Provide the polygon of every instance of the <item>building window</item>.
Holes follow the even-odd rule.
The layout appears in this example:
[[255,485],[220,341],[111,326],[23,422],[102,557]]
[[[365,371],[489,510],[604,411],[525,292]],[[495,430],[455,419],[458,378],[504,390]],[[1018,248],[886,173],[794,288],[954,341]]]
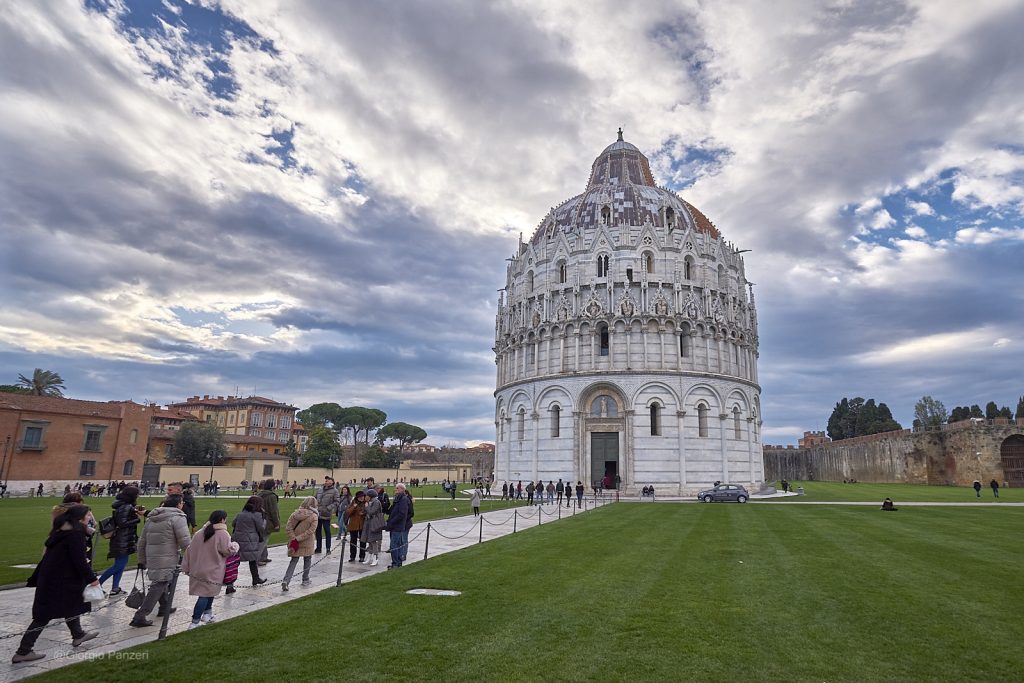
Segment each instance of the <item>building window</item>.
[[136,444],[138,439],[138,429],[131,429],[129,436],[129,444]]
[[265,438],[272,440],[276,439],[276,432],[273,430],[266,430],[264,433]]
[[694,276],[695,264],[694,260],[692,256],[686,256],[684,259],[684,278],[687,280],[692,280]]
[[526,290],[527,294],[533,293],[534,289],[534,275],[533,271],[529,271],[526,276]]
[[287,416],[281,416],[279,427],[282,429],[289,429],[291,424],[291,418]]
[[170,457],[172,453],[173,449],[173,444],[169,443],[164,445],[164,453],[165,459]]
[[102,435],[105,428],[101,427],[85,427],[85,433],[81,450],[96,452],[101,450]]
[[279,441],[285,442],[288,441],[289,436],[287,432],[283,431],[282,430],[279,434]]
[[649,252],[645,252],[643,259],[644,268],[647,273],[654,273],[654,258],[653,254]]
[[670,230],[674,228],[675,220],[675,216],[674,211],[671,207],[667,207],[665,211],[665,222],[666,226]]
[[727,272],[724,266],[719,265],[718,270],[718,286],[719,290],[725,291],[728,287],[728,283]]
[[560,407],[556,404],[551,406],[550,410],[551,414],[551,438],[558,438],[560,435]]
[[273,464],[264,464],[263,467],[263,477],[269,477],[273,475]]
[[741,425],[740,412],[737,406],[733,408],[734,437],[736,440],[740,440],[742,438],[741,429]]
[[217,415],[217,423],[219,426],[223,426],[225,422],[225,414],[221,413]]
[[685,329],[680,335],[679,340],[679,351],[681,357],[690,357],[690,336]]
[[652,403],[650,406],[650,434],[653,436],[657,436],[661,435],[661,416],[660,412],[661,406],[657,403]]
[[498,440],[503,442],[504,438],[504,431],[505,417],[503,412],[499,417],[498,422]]
[[228,416],[228,424],[229,426],[233,426],[235,424],[236,414],[232,412]]
[[597,277],[607,277],[609,272],[609,267],[610,257],[605,254],[597,256]]
[[700,404],[697,409],[698,413],[698,433],[699,437],[708,437],[708,407],[704,404]]
[[262,437],[262,435],[261,430],[255,429],[250,429],[250,436],[258,437]]
[[262,426],[262,413],[252,412],[251,417],[250,425],[256,427]]
[[524,440],[525,436],[525,409],[520,409],[518,413],[517,420],[517,437],[520,441]]
[[558,265],[558,275],[560,283],[565,283],[567,280],[567,267],[565,262],[560,262]]
[[602,325],[599,327],[600,343],[600,356],[609,356],[609,333],[607,325]]
[[631,268],[627,268],[626,273],[627,281],[630,283],[634,282],[633,281],[633,269]]
[[606,225],[610,224],[611,220],[611,211],[610,206],[604,205],[601,210],[601,222]]
[[124,462],[122,473],[123,476],[132,476],[134,472],[134,461],[130,459]]
[[88,477],[94,476],[96,472],[96,460],[82,460],[80,463],[80,469],[79,476]]
[[535,362],[535,344],[529,343],[526,347],[526,363],[528,368],[532,368]]
[[261,451],[263,453],[268,453],[268,449],[266,448],[262,448]]
[[43,440],[44,426],[25,426],[24,429],[20,446],[23,450],[42,450],[46,447]]
[[267,420],[266,427],[271,428],[276,428],[277,415],[272,414],[268,414]]

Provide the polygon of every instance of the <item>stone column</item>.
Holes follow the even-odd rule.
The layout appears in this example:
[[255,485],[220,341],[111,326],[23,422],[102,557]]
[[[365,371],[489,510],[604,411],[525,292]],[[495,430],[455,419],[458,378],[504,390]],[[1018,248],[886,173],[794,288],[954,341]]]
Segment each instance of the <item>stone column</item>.
[[685,446],[686,442],[684,429],[686,412],[683,409],[676,412],[678,428],[679,460],[679,469],[680,495],[682,491],[687,485],[686,464],[686,457]]
[[624,410],[623,444],[622,459],[624,460],[625,468],[625,473],[621,475],[622,481],[621,489],[632,485],[635,481],[635,471],[633,437],[633,423],[635,411],[631,410]]
[[753,427],[754,417],[747,417],[747,435],[748,457],[748,461],[750,473],[750,481],[751,483],[755,482],[754,463],[754,452]]
[[728,454],[726,438],[725,422],[728,417],[728,414],[723,412],[719,415],[720,421],[719,427],[720,437],[720,447],[722,460],[723,474],[722,481],[724,483],[729,481]]
[[539,452],[538,454],[539,440],[539,412],[533,411],[530,416],[531,417],[533,434],[533,455],[532,459],[533,473],[533,480],[536,481],[538,474]]

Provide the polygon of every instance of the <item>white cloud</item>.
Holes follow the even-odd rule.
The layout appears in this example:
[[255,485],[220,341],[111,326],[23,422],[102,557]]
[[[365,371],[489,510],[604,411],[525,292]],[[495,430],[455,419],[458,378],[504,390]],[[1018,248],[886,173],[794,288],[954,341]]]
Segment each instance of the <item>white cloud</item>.
[[923,228],[915,225],[911,225],[905,229],[904,233],[908,236],[912,238],[919,239],[925,239],[928,235],[927,231]]
[[907,203],[908,208],[914,212],[917,216],[931,216],[935,215],[935,211],[933,207],[926,202],[921,202],[912,200],[908,200]]
[[956,243],[981,245],[985,245],[1000,241],[1024,241],[1024,228],[1001,228],[997,227],[989,228],[982,228],[973,227],[956,230],[955,238]]

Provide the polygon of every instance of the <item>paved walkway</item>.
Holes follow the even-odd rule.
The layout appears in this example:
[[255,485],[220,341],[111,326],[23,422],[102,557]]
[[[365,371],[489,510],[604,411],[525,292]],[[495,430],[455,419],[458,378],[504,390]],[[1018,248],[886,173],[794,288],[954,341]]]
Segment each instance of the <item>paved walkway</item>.
[[[136,645],[156,640],[162,620],[151,614],[155,626],[140,629],[128,626],[135,611],[123,605],[124,596],[106,600],[82,619],[86,631],[99,630],[100,636],[78,648],[72,648],[67,626],[57,623],[46,628],[36,643],[35,651],[46,654],[45,659],[23,664],[11,664],[10,660],[29,621],[34,589],[20,588],[0,592],[0,639],[5,643],[0,649],[0,682],[12,681],[84,660],[102,657]],[[252,587],[246,562],[241,564],[236,594],[218,597],[214,604],[214,613],[219,621],[290,601],[308,594],[336,587],[342,554],[338,542],[333,542],[331,555],[315,555],[311,574],[312,586],[301,588],[301,560],[288,592],[282,592],[280,584],[288,563],[286,545],[270,547],[271,563],[261,568],[261,576],[270,580],[260,587]],[[497,510],[484,513],[482,522],[472,515],[429,522],[429,558],[479,543],[486,541],[572,516],[578,510],[548,505]],[[187,630],[196,598],[188,596],[188,578],[181,575],[174,602],[177,611],[169,620],[168,635]],[[376,567],[345,560],[341,569],[341,580],[344,584],[385,570],[390,558],[385,552]],[[427,546],[427,522],[415,525],[410,533],[410,545],[406,564],[423,560]],[[610,497],[596,501],[591,496],[580,514],[613,501]],[[121,587],[129,591],[135,571],[125,571]],[[388,545],[386,532],[384,546]]]

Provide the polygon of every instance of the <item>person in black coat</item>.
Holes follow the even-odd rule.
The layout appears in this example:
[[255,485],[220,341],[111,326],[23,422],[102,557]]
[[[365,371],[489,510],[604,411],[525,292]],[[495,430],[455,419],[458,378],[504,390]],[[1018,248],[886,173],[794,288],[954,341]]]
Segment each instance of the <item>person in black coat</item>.
[[390,535],[390,552],[392,556],[390,568],[401,567],[407,557],[408,533],[412,526],[413,512],[412,498],[407,492],[404,484],[398,483],[395,489],[395,497],[392,502],[388,519],[385,527]]
[[140,491],[137,487],[127,486],[118,494],[112,506],[115,529],[110,539],[110,545],[107,557],[115,560],[114,564],[102,573],[99,579],[101,586],[108,578],[113,577],[113,585],[110,595],[115,596],[124,592],[120,587],[120,581],[130,555],[136,553],[138,538],[137,526],[146,508],[136,505]]
[[12,659],[12,663],[28,662],[44,658],[44,654],[34,652],[33,647],[43,629],[52,619],[65,619],[72,636],[72,645],[76,647],[97,636],[98,632],[86,632],[81,626],[79,616],[90,609],[83,599],[83,590],[88,585],[100,585],[87,560],[86,553],[87,533],[84,521],[89,512],[88,506],[78,504],[72,506],[54,519],[51,531],[45,543],[45,554],[27,584],[36,588],[32,609],[32,621]]
[[183,497],[183,511],[186,515],[187,522],[192,533],[194,534],[197,526],[196,517],[196,505],[193,488],[190,482],[183,485],[182,493]]

